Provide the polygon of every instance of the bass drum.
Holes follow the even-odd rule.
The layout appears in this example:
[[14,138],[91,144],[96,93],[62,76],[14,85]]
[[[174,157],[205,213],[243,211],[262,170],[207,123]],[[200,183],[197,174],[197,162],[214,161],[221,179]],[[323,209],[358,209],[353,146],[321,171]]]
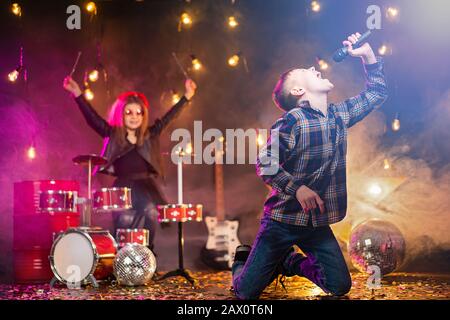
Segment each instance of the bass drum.
[[97,280],[102,280],[108,278],[113,272],[113,264],[117,251],[117,243],[108,231],[96,228],[79,227],[81,228],[72,228],[60,234],[54,242],[49,256],[51,269],[57,279],[65,284],[83,284],[88,283],[92,275]]

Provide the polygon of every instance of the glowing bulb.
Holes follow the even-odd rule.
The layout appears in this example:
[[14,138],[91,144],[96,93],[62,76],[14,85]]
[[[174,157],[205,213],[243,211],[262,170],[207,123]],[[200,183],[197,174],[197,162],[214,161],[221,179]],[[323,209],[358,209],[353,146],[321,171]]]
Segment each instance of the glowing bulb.
[[317,1],[312,1],[311,3],[311,7],[312,11],[317,12],[319,12],[321,8],[320,3]]
[[368,191],[370,195],[374,196],[378,196],[382,193],[382,189],[377,183],[373,183],[369,188]]
[[93,13],[96,14],[97,10],[97,8],[95,2],[92,1],[88,3],[87,2],[86,9],[89,13]]
[[8,79],[10,82],[14,82],[18,79],[19,73],[19,72],[17,69],[13,71],[8,74]]
[[89,88],[87,88],[84,93],[86,99],[88,100],[92,100],[94,99],[94,95],[93,91]]
[[192,145],[191,143],[188,143],[185,150],[186,154],[192,154],[193,150]]
[[318,62],[319,66],[321,70],[327,70],[329,66],[327,62],[322,59],[319,59]]
[[257,139],[256,138],[258,146],[262,146],[266,143],[265,142],[262,135],[260,134],[258,134]]
[[219,139],[220,142],[223,142],[224,141],[224,137],[222,135]]
[[32,146],[28,148],[27,153],[27,157],[31,160],[35,159],[36,157],[36,150],[34,146]]
[[181,16],[181,22],[185,25],[191,25],[192,23],[192,19],[188,13],[183,13]]
[[388,160],[389,159],[384,159],[384,168],[385,170],[389,170],[390,168],[390,164]]
[[202,65],[200,61],[198,60],[200,59],[194,58],[192,61],[192,65],[195,71],[196,70],[200,70],[202,67]]
[[98,70],[95,69],[91,71],[88,76],[90,81],[92,82],[96,82],[97,81],[99,77],[99,73]]
[[399,131],[400,129],[400,120],[398,119],[394,119],[392,123],[392,130],[395,131]]
[[181,98],[179,94],[175,92],[173,92],[172,97],[172,103],[174,104],[178,103]]
[[21,16],[22,13],[20,5],[17,3],[13,3],[11,7],[11,10],[13,14],[17,16]]
[[239,63],[239,59],[240,59],[238,55],[234,55],[228,59],[228,62],[229,66],[234,67],[236,67]]
[[398,16],[399,10],[397,8],[393,7],[388,7],[387,12],[387,16],[391,18],[396,18]]
[[383,45],[378,49],[378,53],[381,55],[386,55],[388,51],[388,49],[387,45]]
[[236,28],[239,24],[235,17],[234,16],[230,16],[228,19],[228,24],[230,28]]

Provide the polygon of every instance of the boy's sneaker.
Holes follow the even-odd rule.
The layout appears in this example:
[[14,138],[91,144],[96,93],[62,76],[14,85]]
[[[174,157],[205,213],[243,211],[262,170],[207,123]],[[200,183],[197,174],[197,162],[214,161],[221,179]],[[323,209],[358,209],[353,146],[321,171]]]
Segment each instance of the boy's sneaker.
[[235,255],[234,258],[234,262],[238,262],[237,261],[245,263],[249,255],[252,248],[251,246],[247,245],[239,245],[236,249]]
[[294,247],[290,247],[276,267],[273,274],[271,279],[270,282],[271,284],[275,279],[276,281],[275,288],[277,288],[278,284],[279,283],[280,283],[283,289],[287,292],[287,290],[284,284],[284,282],[287,276],[291,276],[292,275],[288,275],[283,265],[283,263],[287,257],[295,251]]

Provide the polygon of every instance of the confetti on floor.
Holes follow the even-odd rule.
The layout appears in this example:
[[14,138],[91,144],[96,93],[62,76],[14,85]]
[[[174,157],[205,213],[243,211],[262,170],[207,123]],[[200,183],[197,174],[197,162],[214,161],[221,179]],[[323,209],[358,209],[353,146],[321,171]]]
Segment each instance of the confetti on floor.
[[[192,272],[191,274],[196,280],[196,284],[193,288],[184,278],[178,277],[169,278],[161,281],[153,281],[146,286],[134,287],[126,287],[117,285],[114,281],[100,283],[100,288],[95,288],[89,285],[80,289],[68,289],[63,285],[59,284],[52,288],[47,284],[19,285],[10,285],[4,284],[0,285],[0,300],[148,300],[235,300],[234,294],[230,291],[231,277],[231,272]],[[367,276],[360,273],[352,273],[353,286],[349,294],[338,299],[363,300],[421,300],[450,299],[450,274],[431,274],[397,273],[386,276],[382,280],[380,289],[372,290],[367,287]],[[297,300],[334,299],[322,292],[317,286],[305,279],[297,276],[285,279],[286,292],[280,284],[272,283],[262,294],[261,299],[280,300]]]

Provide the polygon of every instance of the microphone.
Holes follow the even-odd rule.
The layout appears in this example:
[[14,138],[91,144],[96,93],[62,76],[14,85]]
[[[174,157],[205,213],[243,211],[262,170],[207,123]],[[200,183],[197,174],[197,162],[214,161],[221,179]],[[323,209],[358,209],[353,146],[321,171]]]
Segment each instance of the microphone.
[[[348,48],[349,47],[345,46],[335,51],[333,55],[333,60],[336,62],[340,62],[344,60],[348,55]],[[367,30],[364,34],[363,33],[356,43],[352,45],[352,48],[357,48],[361,46],[369,36],[371,34],[371,30]]]

